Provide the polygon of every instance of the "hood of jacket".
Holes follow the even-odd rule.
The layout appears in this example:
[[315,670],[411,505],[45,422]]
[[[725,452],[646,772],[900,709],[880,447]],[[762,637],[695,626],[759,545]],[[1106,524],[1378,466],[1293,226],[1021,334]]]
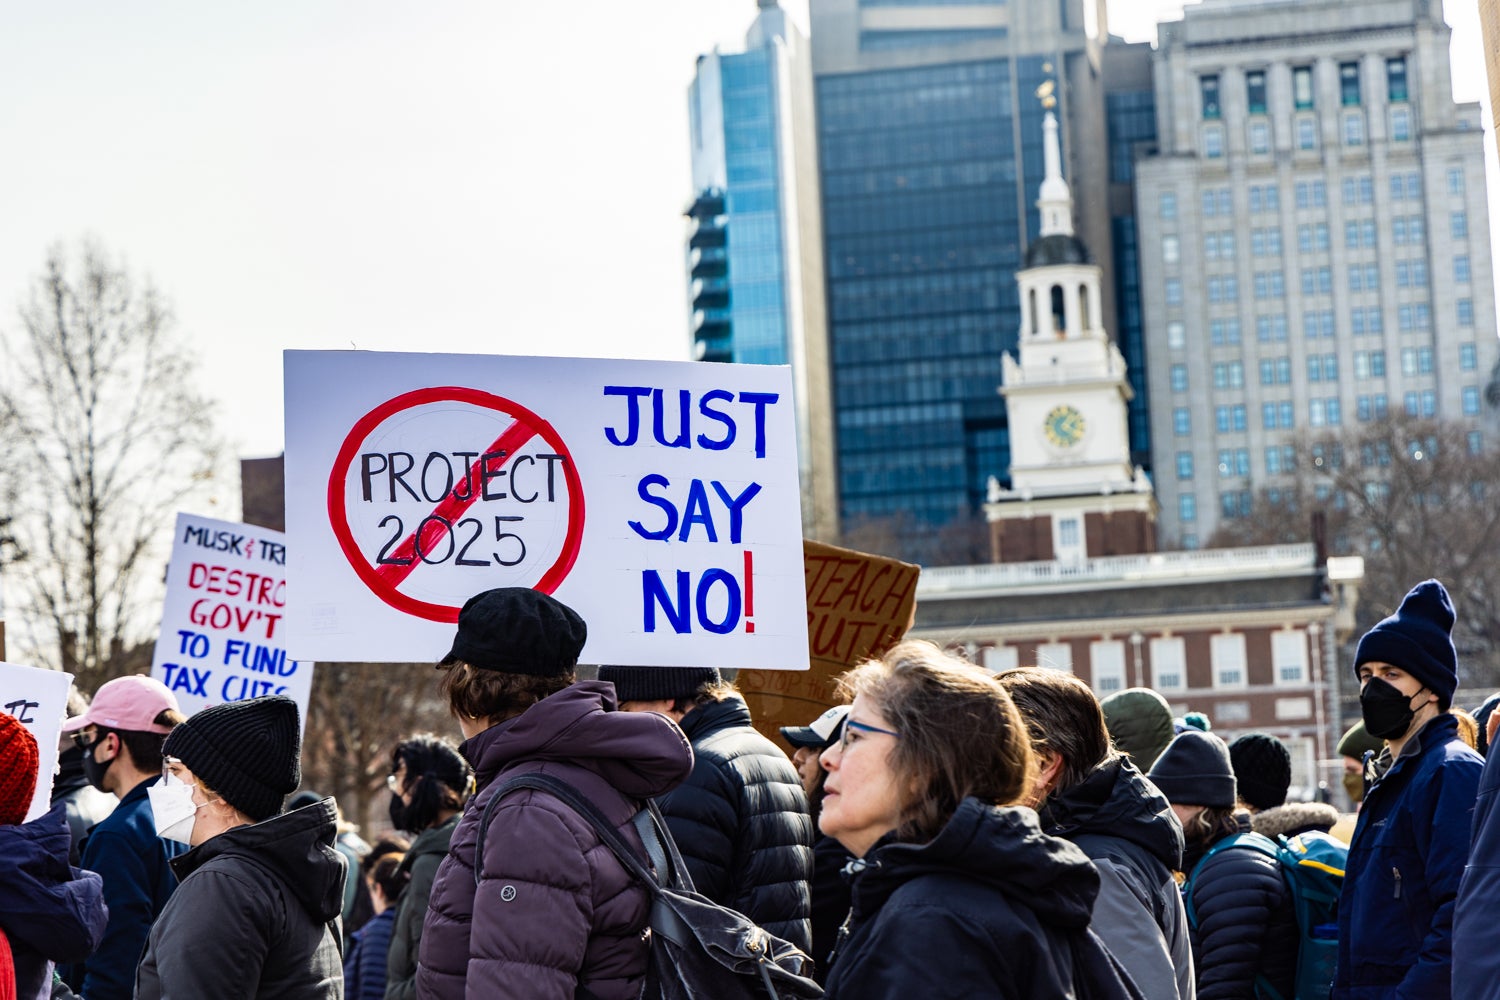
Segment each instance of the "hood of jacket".
[[582,680],[536,703],[518,716],[494,726],[464,742],[459,750],[475,769],[477,787],[487,787],[504,769],[521,762],[562,762],[592,770],[627,797],[648,798],[664,794],[687,777],[692,767],[692,749],[683,731],[663,715],[619,712],[613,684]]
[[1070,842],[1042,833],[1035,811],[1021,806],[995,807],[970,797],[962,802],[950,821],[932,841],[922,845],[900,843],[888,838],[877,844],[863,859],[853,862],[855,904],[860,912],[872,912],[903,884],[923,875],[949,873],[989,886],[1032,911],[1045,924],[1078,929],[1088,925],[1099,886],[1099,874],[1082,850]]
[[1251,825],[1254,832],[1264,835],[1275,841],[1278,836],[1291,836],[1310,831],[1328,832],[1338,820],[1339,814],[1336,808],[1328,804],[1316,802],[1299,802],[1285,804],[1255,813],[1251,817]]
[[208,840],[170,862],[180,881],[215,859],[240,859],[275,874],[310,915],[324,924],[341,914],[346,876],[344,858],[332,847],[336,836],[336,813],[332,798],[326,799],[254,824],[237,827]]
[[102,902],[102,880],[98,874],[69,867],[71,837],[64,803],[58,803],[35,821],[18,825],[0,825],[0,854],[6,874],[0,880],[0,927],[13,941],[22,943],[51,961],[81,961],[98,948],[104,929],[106,911]]
[[1125,757],[1121,756],[1095,769],[1084,781],[1063,791],[1050,794],[1039,811],[1040,825],[1047,834],[1070,840],[1082,835],[1098,835],[1123,839],[1139,846],[1174,871],[1181,867],[1184,844],[1183,831],[1164,795]]

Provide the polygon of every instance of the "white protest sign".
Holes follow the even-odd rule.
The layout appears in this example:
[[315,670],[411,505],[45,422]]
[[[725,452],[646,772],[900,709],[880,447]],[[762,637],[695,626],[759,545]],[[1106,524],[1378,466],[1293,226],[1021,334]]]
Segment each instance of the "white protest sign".
[[62,726],[65,720],[68,694],[74,675],[62,672],[0,662],[0,710],[17,718],[37,740],[39,755],[39,770],[36,789],[25,819],[30,821],[46,813],[50,805],[51,792],[59,758],[58,745]]
[[175,693],[184,714],[191,715],[204,707],[273,694],[285,694],[297,701],[304,729],[310,698],[313,663],[292,660],[286,651],[286,536],[270,529],[178,513],[161,624],[153,659],[152,674]]
[[289,651],[303,658],[333,661],[435,661],[449,650],[459,609],[470,596],[495,587],[522,586],[548,592],[580,613],[589,627],[583,663],[807,669],[808,658],[794,414],[789,368],[768,366],[523,357],[292,351],[285,353]]

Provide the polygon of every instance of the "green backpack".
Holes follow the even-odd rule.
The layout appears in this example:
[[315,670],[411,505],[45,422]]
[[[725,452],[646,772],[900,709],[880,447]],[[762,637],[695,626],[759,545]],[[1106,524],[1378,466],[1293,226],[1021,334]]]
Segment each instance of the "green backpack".
[[1283,997],[1266,979],[1258,977],[1255,986],[1256,996],[1262,1000],[1327,1000],[1334,976],[1338,949],[1338,903],[1347,864],[1348,846],[1324,832],[1309,832],[1291,838],[1279,837],[1279,844],[1258,833],[1234,834],[1213,847],[1194,868],[1182,889],[1191,928],[1199,929],[1192,893],[1199,873],[1210,858],[1224,850],[1237,846],[1254,850],[1276,860],[1290,892],[1298,929],[1299,944],[1293,997]]

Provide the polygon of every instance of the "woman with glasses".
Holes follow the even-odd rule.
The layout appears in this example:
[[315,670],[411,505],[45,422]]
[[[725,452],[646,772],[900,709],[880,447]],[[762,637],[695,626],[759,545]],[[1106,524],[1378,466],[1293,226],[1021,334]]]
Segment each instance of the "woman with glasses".
[[1128,997],[1139,995],[1087,926],[1099,882],[1097,872],[1077,846],[1041,833],[1034,810],[1016,805],[1029,789],[1034,765],[1027,730],[1004,687],[981,669],[948,656],[928,642],[905,642],[843,676],[839,687],[853,701],[840,739],[821,755],[827,772],[819,827],[851,852],[852,906],[834,950],[827,988],[830,999],[1003,997],[1007,998]]
[[387,782],[391,792],[390,817],[394,827],[415,837],[396,873],[396,881],[406,883],[395,912],[387,960],[386,996],[392,1000],[405,1000],[416,997],[416,975],[420,937],[435,875],[448,850],[473,781],[471,768],[451,743],[431,734],[420,734],[403,741],[392,752],[392,771]]
[[330,798],[283,814],[283,802],[300,782],[300,723],[297,703],[281,695],[207,707],[174,728],[163,745],[164,779],[147,789],[155,826],[162,837],[188,844],[191,849],[171,863],[181,882],[151,930],[135,979],[136,1000],[188,997],[340,1000],[344,992],[337,921],[343,902],[344,862],[332,846],[336,831],[334,804]]

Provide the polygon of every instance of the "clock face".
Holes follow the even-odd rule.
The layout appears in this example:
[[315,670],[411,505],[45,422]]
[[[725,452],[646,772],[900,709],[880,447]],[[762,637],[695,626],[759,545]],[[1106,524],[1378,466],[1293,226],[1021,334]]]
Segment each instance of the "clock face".
[[1067,405],[1059,405],[1050,410],[1044,419],[1043,429],[1048,441],[1057,446],[1066,448],[1076,445],[1084,436],[1086,425],[1083,415],[1074,407]]

